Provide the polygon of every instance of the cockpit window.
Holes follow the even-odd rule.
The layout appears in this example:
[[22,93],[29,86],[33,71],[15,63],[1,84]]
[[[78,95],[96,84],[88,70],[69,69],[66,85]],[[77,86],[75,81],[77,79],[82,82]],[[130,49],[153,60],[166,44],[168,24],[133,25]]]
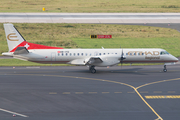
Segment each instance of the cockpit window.
[[170,54],[166,51],[162,51],[161,50],[160,55]]

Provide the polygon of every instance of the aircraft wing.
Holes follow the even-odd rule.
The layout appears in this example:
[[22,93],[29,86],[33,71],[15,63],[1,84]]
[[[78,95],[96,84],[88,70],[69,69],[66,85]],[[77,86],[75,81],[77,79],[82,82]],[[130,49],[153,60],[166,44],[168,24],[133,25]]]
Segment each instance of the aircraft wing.
[[102,63],[104,61],[99,57],[91,57],[86,63],[86,65],[97,64],[98,63]]
[[99,57],[88,57],[90,58],[82,59],[76,59],[69,62],[69,64],[78,65],[90,65],[96,63],[102,63],[103,62],[101,58]]
[[85,65],[84,59],[76,59],[74,60],[73,60],[67,63],[74,65]]

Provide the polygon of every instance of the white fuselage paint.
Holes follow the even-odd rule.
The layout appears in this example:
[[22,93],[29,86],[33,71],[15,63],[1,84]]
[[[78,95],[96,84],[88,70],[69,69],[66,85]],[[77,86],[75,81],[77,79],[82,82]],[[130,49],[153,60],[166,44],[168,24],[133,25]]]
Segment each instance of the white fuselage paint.
[[[85,63],[92,57],[98,57],[104,62],[100,63],[96,63],[92,65],[97,66],[101,66],[101,67],[105,66],[109,66],[114,65],[120,63],[121,57],[123,56],[127,58],[123,60],[123,63],[169,63],[176,62],[179,60],[170,54],[161,54],[162,51],[166,51],[163,49],[32,49],[34,50],[29,50],[29,54],[14,55],[15,58],[21,59],[29,61],[41,63],[60,64],[67,64],[82,65],[86,65]],[[121,54],[124,53],[124,55]]]

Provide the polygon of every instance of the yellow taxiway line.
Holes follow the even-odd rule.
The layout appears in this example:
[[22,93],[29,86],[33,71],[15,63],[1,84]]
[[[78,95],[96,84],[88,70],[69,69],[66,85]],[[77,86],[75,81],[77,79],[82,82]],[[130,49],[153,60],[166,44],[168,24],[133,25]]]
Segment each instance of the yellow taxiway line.
[[[154,84],[159,83],[171,81],[180,80],[180,78],[171,79],[159,81],[154,82],[145,84],[137,87],[136,88],[133,86],[126,83],[125,83],[114,81],[102,79],[90,78],[82,77],[72,76],[56,75],[50,75],[34,74],[5,74],[8,75],[31,75],[36,76],[34,75],[39,76],[45,76],[60,77],[71,78],[80,79],[93,80],[105,82],[114,83],[127,86],[134,89],[134,90],[139,96],[142,100],[152,111],[158,118],[155,120],[163,120],[157,112],[150,106],[138,91],[138,89],[145,86]],[[98,93],[96,92],[90,92],[88,93],[94,94]]]

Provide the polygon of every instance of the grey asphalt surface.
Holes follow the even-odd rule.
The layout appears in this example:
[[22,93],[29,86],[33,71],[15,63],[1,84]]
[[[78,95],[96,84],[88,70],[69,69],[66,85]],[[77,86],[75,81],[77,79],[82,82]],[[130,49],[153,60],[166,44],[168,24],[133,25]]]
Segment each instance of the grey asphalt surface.
[[[161,117],[165,120],[176,120],[180,119],[180,108],[179,99],[146,99],[145,96],[150,95],[179,95],[180,91],[179,87],[180,79],[176,80],[172,80],[170,79],[180,78],[180,64],[171,66],[167,66],[168,70],[166,73],[162,72],[163,67],[162,65],[154,66],[122,66],[124,67],[117,66],[109,68],[103,68],[97,67],[97,73],[93,74],[89,73],[88,68],[83,66],[63,67],[12,67],[0,67],[0,108],[19,113],[28,116],[26,119],[20,116],[13,117],[12,114],[0,110],[0,119],[7,120],[15,119],[20,120],[28,119],[33,120],[37,120],[41,119],[46,120],[86,120],[142,120],[153,120],[157,118],[156,114],[147,106],[134,90],[129,85],[136,87],[143,85],[147,85],[138,89],[139,92],[146,101],[157,113]],[[170,80],[152,84],[147,84],[163,80]],[[123,84],[119,84],[120,81]]]
[[6,22],[21,23],[180,23],[180,14],[178,13],[0,13],[0,22],[2,23]]
[[48,13],[50,14],[43,14],[43,13],[39,15],[40,14],[36,15],[38,14],[25,14],[25,15],[20,13],[18,14],[7,14],[3,13],[5,14],[0,14],[0,17],[11,18],[11,17],[18,18],[28,18],[26,17],[35,18],[45,18],[49,17],[62,18],[105,18],[103,19],[109,18],[113,19],[114,18],[129,18],[144,19],[149,18],[153,19],[157,19],[172,18],[177,19],[175,18],[180,18],[180,15],[179,14],[175,15],[161,15],[157,14],[151,15],[144,15],[138,14],[140,15],[136,14],[128,15],[129,14],[125,15],[126,14],[122,15],[113,15],[113,14],[111,15],[107,14],[109,15],[105,15],[99,14],[101,15],[91,14],[88,15],[84,14],[78,14],[80,15],[72,14],[73,15],[67,14],[55,14],[57,15],[52,14]]

